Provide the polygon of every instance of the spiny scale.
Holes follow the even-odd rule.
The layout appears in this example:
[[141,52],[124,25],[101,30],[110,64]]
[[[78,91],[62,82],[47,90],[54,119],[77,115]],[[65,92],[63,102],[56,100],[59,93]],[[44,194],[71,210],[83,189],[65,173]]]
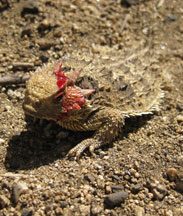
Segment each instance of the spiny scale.
[[[85,53],[80,54],[76,53],[71,55],[72,57],[67,59],[64,63],[65,67],[69,67],[73,70],[75,70],[81,66],[85,68],[81,71],[80,78],[84,77],[89,80],[89,83],[91,78],[96,84],[94,87],[96,92],[93,97],[91,103],[96,105],[113,107],[119,109],[123,113],[128,114],[128,116],[132,116],[151,113],[159,109],[159,104],[164,94],[161,88],[161,77],[153,71],[153,62],[150,62],[148,67],[148,62],[145,61],[148,55],[150,59],[152,55],[148,52],[142,53],[138,55],[138,53],[129,61],[125,61],[126,57],[126,53],[122,51],[113,50],[111,49],[105,57],[104,59],[102,54],[88,55]],[[87,62],[92,62],[88,64]],[[88,60],[85,62],[84,60]]]

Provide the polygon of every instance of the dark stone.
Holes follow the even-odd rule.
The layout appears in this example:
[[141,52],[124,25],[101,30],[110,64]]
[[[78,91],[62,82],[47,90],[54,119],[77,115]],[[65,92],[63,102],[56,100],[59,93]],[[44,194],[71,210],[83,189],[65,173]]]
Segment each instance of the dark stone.
[[48,62],[49,57],[45,55],[40,55],[40,60],[44,63]]
[[61,208],[66,208],[68,205],[67,201],[62,201],[60,204]]
[[31,26],[27,26],[22,30],[21,37],[24,37],[26,34],[29,38],[30,37],[32,30],[30,27]]
[[178,192],[183,193],[183,178],[181,177],[182,178],[177,178],[176,183],[176,184],[175,188]]
[[9,4],[8,0],[1,0],[0,3],[0,12],[1,12],[9,8]]
[[30,0],[24,0],[22,4],[22,8],[21,15],[23,18],[25,15],[26,14],[38,14],[39,12],[38,6],[36,1]]
[[121,192],[117,192],[109,195],[105,197],[104,202],[106,206],[107,207],[112,208],[116,206],[119,206],[122,202],[126,201],[125,200],[128,196],[128,192],[123,191]]
[[84,178],[90,182],[93,183],[95,180],[95,176],[89,173],[85,175]]
[[142,190],[142,185],[138,183],[139,184],[135,184],[132,188],[132,192],[133,194],[137,194],[138,192]]
[[124,7],[128,8],[132,6],[133,5],[135,5],[139,3],[139,0],[121,0],[121,5]]
[[120,184],[118,185],[113,185],[111,186],[112,192],[115,192],[124,190],[124,186]]

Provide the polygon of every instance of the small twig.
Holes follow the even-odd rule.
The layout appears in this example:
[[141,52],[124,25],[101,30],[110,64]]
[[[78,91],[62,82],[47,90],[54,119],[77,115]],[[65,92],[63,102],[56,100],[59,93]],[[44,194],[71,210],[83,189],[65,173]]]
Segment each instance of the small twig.
[[0,85],[8,85],[19,84],[23,84],[31,77],[28,75],[22,75],[24,76],[16,75],[6,75],[8,76],[1,77],[0,80]]
[[160,0],[157,5],[158,9],[159,8],[164,4],[164,0]]
[[122,33],[130,17],[130,16],[131,15],[127,14],[124,20],[120,30],[120,33]]
[[14,70],[15,68],[15,70],[20,68],[25,69],[31,68],[31,70],[34,66],[34,64],[33,63],[25,62],[13,62],[12,64]]

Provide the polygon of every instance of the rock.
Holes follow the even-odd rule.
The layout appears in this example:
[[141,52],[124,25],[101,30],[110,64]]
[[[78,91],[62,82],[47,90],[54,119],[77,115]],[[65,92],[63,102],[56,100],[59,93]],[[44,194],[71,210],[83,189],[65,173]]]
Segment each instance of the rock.
[[0,73],[4,73],[6,70],[4,67],[0,67]]
[[3,145],[5,142],[5,140],[1,138],[0,139],[0,145]]
[[131,5],[135,5],[139,3],[139,0],[121,0],[121,5],[124,7],[128,7],[126,8],[133,6]]
[[2,195],[0,195],[0,209],[3,208],[7,207],[10,203],[10,201],[6,196]]
[[72,216],[73,215],[72,210],[68,208],[64,208],[63,210],[63,214],[61,215]]
[[91,209],[91,215],[93,216],[97,215],[96,216],[101,214],[101,213],[103,210],[104,209],[95,202],[92,202]]
[[51,22],[49,20],[45,19],[41,22],[40,23],[38,26],[38,31],[40,31],[40,32],[50,28],[51,26]]
[[21,8],[22,6],[21,11],[21,16],[24,17],[26,13],[27,14],[38,14],[39,12],[39,10],[37,2],[32,0],[23,0],[22,3]]
[[89,173],[87,173],[84,177],[84,179],[88,180],[90,183],[94,183],[95,179],[95,176]]
[[119,205],[123,202],[124,202],[124,201],[128,196],[128,192],[123,191],[121,192],[117,192],[109,195],[105,197],[104,202],[105,203],[107,207],[112,207],[112,208]]
[[61,201],[60,205],[62,209],[63,208],[66,208],[68,206],[68,202],[66,201]]
[[173,22],[177,20],[177,17],[172,14],[169,14],[167,18],[166,19],[167,22]]
[[7,94],[11,99],[15,98],[19,99],[23,99],[23,95],[21,94],[22,93],[16,90],[13,91],[12,89],[8,89]]
[[107,195],[108,194],[112,192],[110,185],[106,185],[105,191]]
[[183,166],[183,156],[181,156],[177,158],[177,162],[179,166],[180,165],[182,168]]
[[174,216],[175,214],[170,210],[165,210],[164,214],[162,215],[167,216]]
[[182,177],[178,177],[180,178],[177,178],[175,188],[178,192],[183,193],[183,178]]
[[28,25],[26,26],[25,27],[22,31],[21,33],[21,37],[24,37],[26,34],[29,38],[32,32],[32,30],[30,26],[31,25]]
[[176,108],[179,112],[183,111],[183,103],[182,102],[178,102],[176,106]]
[[142,185],[140,183],[136,183],[138,184],[133,185],[132,189],[132,193],[135,194],[136,194],[140,191],[142,190]]
[[183,215],[183,206],[178,206],[180,207],[175,207],[173,210],[173,215],[175,216],[179,216]]
[[178,123],[182,123],[183,121],[183,115],[177,115],[176,118],[175,118]]
[[9,1],[7,0],[1,0],[0,3],[0,12],[8,8],[9,8]]
[[113,193],[118,192],[124,190],[124,186],[121,184],[117,184],[119,185],[111,185],[111,188]]
[[136,162],[135,160],[134,165],[134,167],[137,171],[140,167],[140,166],[137,160]]
[[165,196],[167,194],[167,190],[164,184],[161,183],[157,180],[152,179],[151,183],[150,184],[150,188],[153,195],[155,199],[160,200],[162,200]]
[[44,63],[48,62],[49,57],[46,55],[42,55],[44,54],[40,55],[40,57],[39,57],[43,64]]
[[28,190],[28,188],[26,184],[27,183],[21,182],[17,182],[19,183],[14,183],[12,187],[12,191],[11,198],[13,203],[17,204],[19,199],[20,195]]
[[145,216],[145,211],[143,207],[137,206],[136,207],[134,212],[135,214],[135,216]]
[[31,209],[23,209],[21,216],[32,216],[33,214],[33,210]]
[[175,179],[176,179],[178,175],[178,171],[174,168],[168,168],[166,171],[167,174],[169,179],[171,180],[169,181],[175,181]]
[[41,47],[39,48],[45,50],[50,48],[51,47],[56,45],[55,41],[46,39],[44,38],[40,39],[39,39],[35,42]]
[[90,215],[90,206],[88,205],[80,205],[79,207],[81,215],[84,216]]

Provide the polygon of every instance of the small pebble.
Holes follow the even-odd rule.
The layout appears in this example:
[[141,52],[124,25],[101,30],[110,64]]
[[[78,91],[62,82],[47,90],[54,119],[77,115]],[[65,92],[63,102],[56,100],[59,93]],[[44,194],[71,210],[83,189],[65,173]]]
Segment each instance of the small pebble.
[[14,183],[12,187],[12,193],[11,198],[13,203],[14,202],[16,204],[17,204],[19,199],[20,195],[28,190],[28,188],[25,182],[17,182],[19,183]]
[[166,216],[173,216],[174,215],[172,211],[170,210],[166,210],[163,215]]
[[118,192],[111,194],[107,196],[106,196],[104,201],[106,205],[113,208],[114,207],[120,205],[123,201],[124,203],[124,201],[128,196],[128,192],[122,191],[123,192]]
[[110,186],[112,190],[113,194],[115,192],[118,192],[124,190],[124,186],[121,184],[117,185],[112,185]]
[[33,30],[32,30],[30,26],[24,26],[26,27],[22,30],[21,35],[21,37],[24,37],[26,34],[26,36],[30,36]]
[[3,73],[7,70],[5,68],[1,67],[0,68],[0,73]]
[[178,175],[178,171],[174,168],[168,168],[166,171],[167,174],[170,180],[170,181],[174,181],[177,177]]
[[180,216],[183,215],[183,206],[180,206],[173,209],[174,214],[172,215],[176,216]]
[[132,188],[132,192],[133,194],[137,194],[138,192],[142,190],[143,187],[142,186],[140,183],[135,184]]
[[94,183],[95,179],[95,176],[93,174],[87,173],[84,177],[85,179],[92,183]]
[[13,91],[12,89],[8,89],[7,94],[11,99],[14,98],[24,99],[23,98],[23,97],[21,93],[19,91],[15,90]]
[[58,168],[59,167],[58,163],[56,163],[54,164],[55,168]]
[[176,107],[179,112],[183,111],[183,103],[180,101],[179,101],[176,106]]
[[176,116],[176,120],[178,123],[182,123],[183,121],[183,115],[178,115]]
[[38,26],[38,30],[40,31],[43,30],[48,29],[51,25],[50,21],[46,19],[45,19],[41,22],[40,23]]
[[2,1],[2,0],[0,2],[0,11],[2,11],[8,8],[9,6],[9,1],[7,0]]
[[28,0],[27,1],[23,1],[22,3],[21,16],[23,16],[24,18],[25,14],[38,14],[39,10],[38,5],[36,1]]
[[79,207],[81,214],[81,215],[85,216],[90,215],[90,206],[88,205],[80,205]]
[[137,206],[136,207],[134,212],[135,214],[135,216],[145,216],[145,211],[143,207]]
[[162,200],[165,196],[167,194],[167,190],[165,186],[157,180],[152,180],[150,184],[150,188],[152,193],[153,193],[154,198],[157,200]]
[[105,189],[106,194],[108,194],[112,192],[111,188],[108,184]]
[[32,216],[33,214],[33,210],[31,209],[23,209],[21,216]]
[[61,208],[66,208],[68,206],[68,202],[66,201],[62,201],[60,204]]
[[102,210],[103,210],[102,207],[97,204],[98,203],[93,202],[91,208],[91,215],[93,216],[97,215],[96,216],[101,214]]
[[5,208],[6,207],[10,204],[10,200],[5,196],[4,195],[0,195],[0,204],[1,208]]
[[0,139],[0,145],[4,144],[5,142],[5,140],[1,138]]
[[55,41],[51,40],[48,40],[43,38],[36,41],[36,42],[40,47],[42,49],[49,49],[50,47],[55,46]]
[[139,0],[121,0],[121,5],[124,7],[128,7],[126,8],[133,6],[131,5],[135,5],[139,3]]
[[183,156],[181,156],[177,158],[177,162],[179,166],[180,165],[182,168],[183,166]]
[[183,193],[183,178],[179,178],[176,180],[176,184],[175,188],[178,192]]
[[138,170],[139,168],[140,167],[138,162],[136,160],[134,163],[134,169]]

